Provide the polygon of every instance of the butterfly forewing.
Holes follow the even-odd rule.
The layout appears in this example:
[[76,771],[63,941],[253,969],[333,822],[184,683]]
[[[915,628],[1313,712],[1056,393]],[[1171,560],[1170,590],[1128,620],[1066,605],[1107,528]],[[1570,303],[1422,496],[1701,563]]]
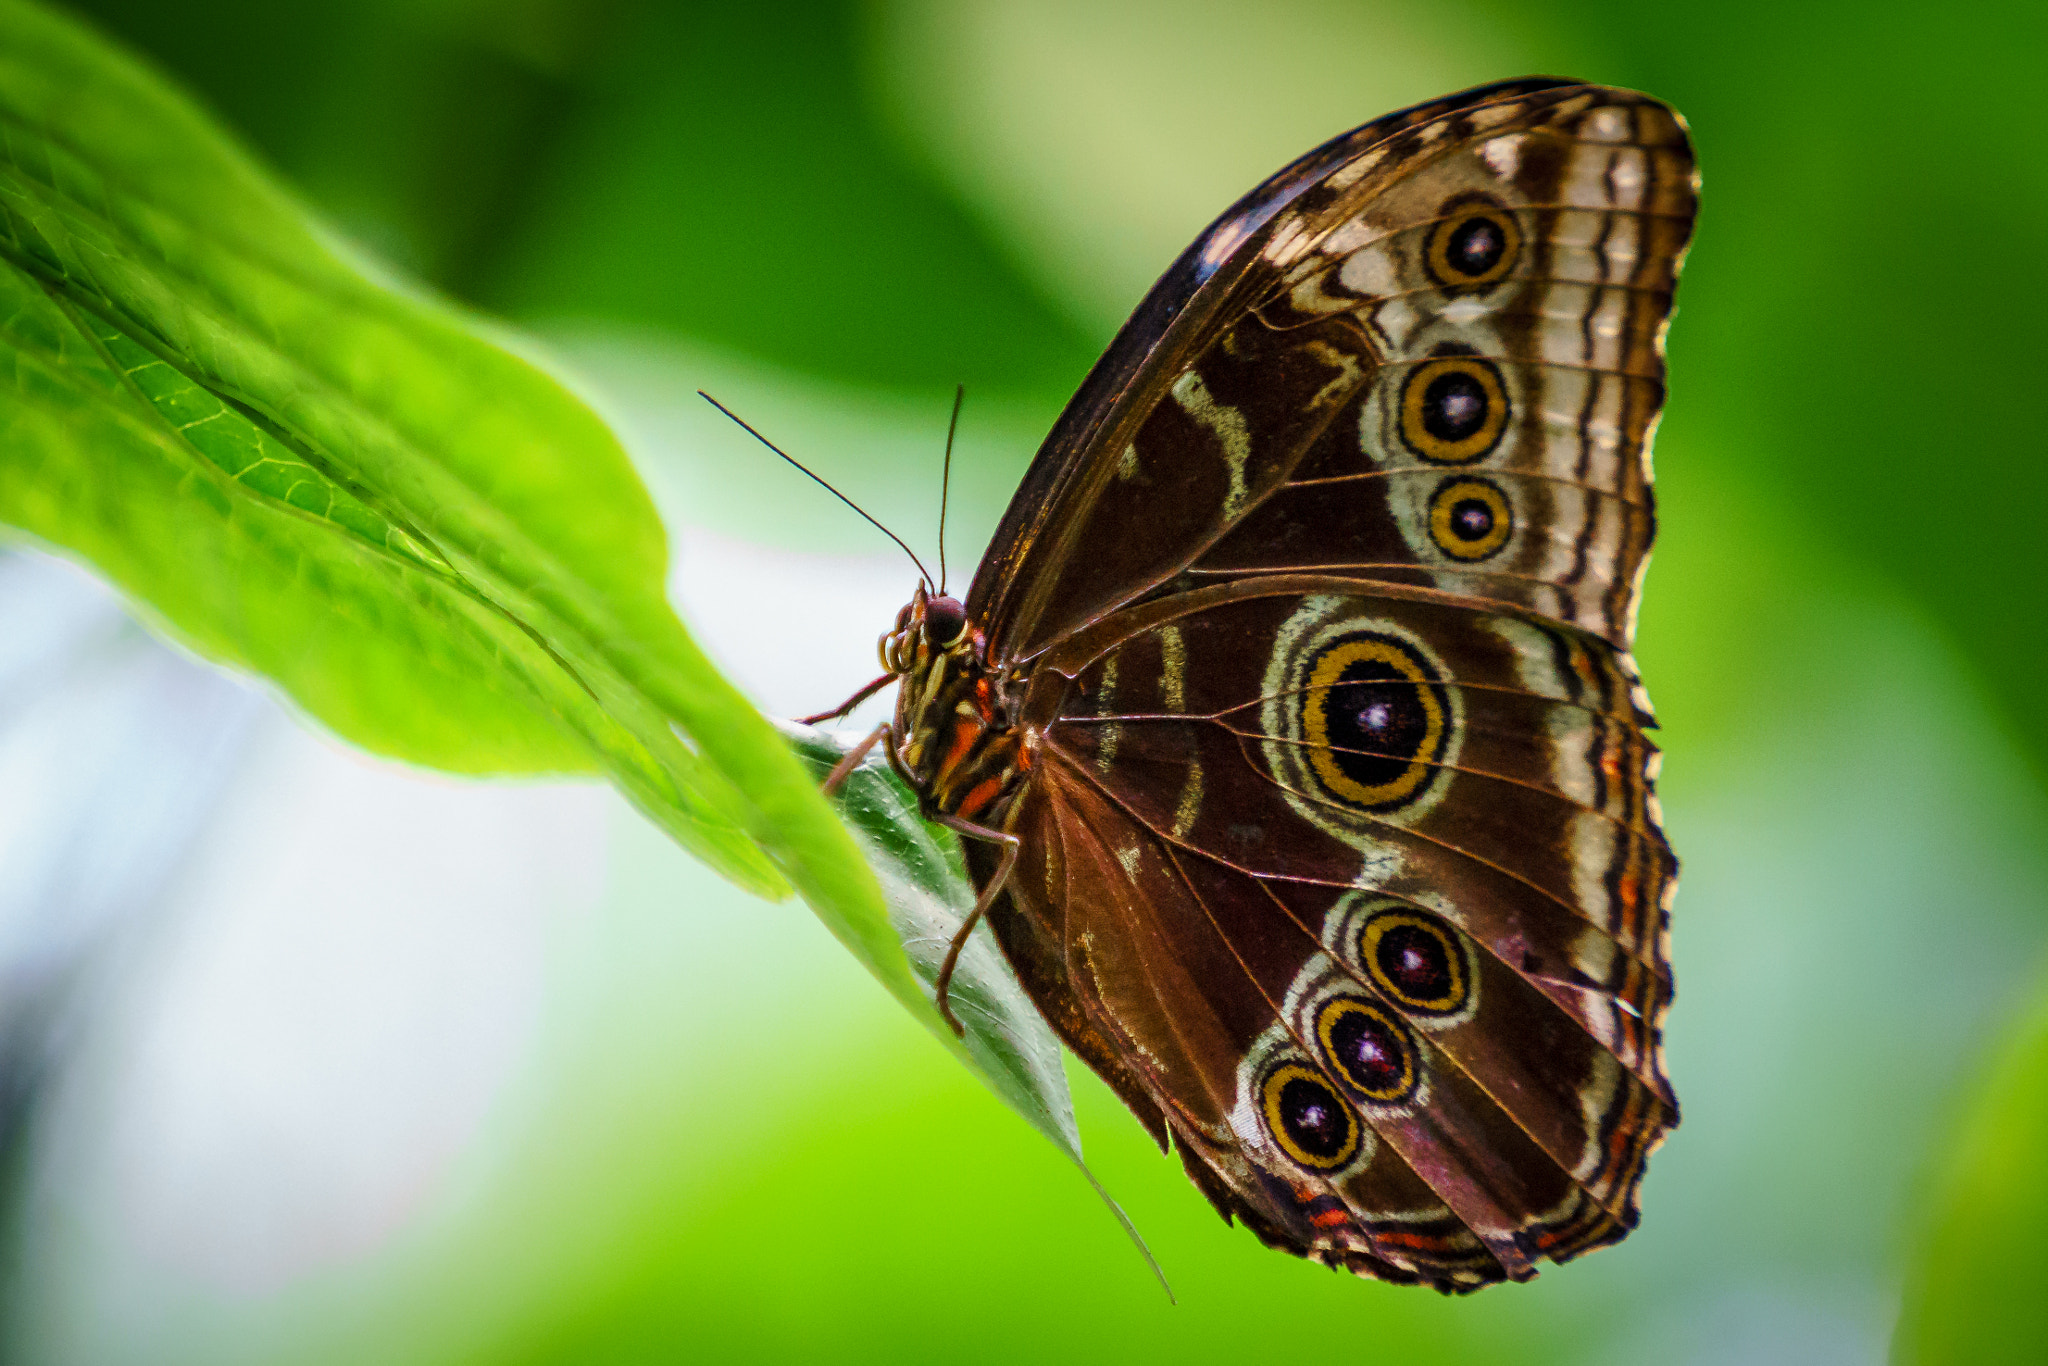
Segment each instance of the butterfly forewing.
[[1368,166],[1391,162],[1442,119],[1571,86],[1569,82],[1533,78],[1483,87],[1388,115],[1332,140],[1276,174],[1224,213],[1165,273],[1088,376],[1036,457],[977,571],[966,607],[987,634],[992,656],[1020,661],[1097,613],[1098,605],[1071,600],[1064,588],[1081,563],[1107,553],[1130,553],[1123,593],[1149,590],[1198,538],[1180,533],[1191,519],[1211,519],[1211,509],[1151,504],[1149,515],[1164,519],[1142,550],[1126,534],[1104,535],[1109,519],[1091,513],[1123,454],[1172,384],[1281,279],[1277,268],[1263,253],[1276,237],[1306,246],[1334,221],[1333,208],[1352,201]]
[[[1695,181],[1682,127],[1662,104],[1629,92],[1530,81],[1488,88],[1369,124],[1288,168],[1219,220],[1158,285],[1056,427],[998,532],[968,600],[998,660],[1019,661],[1115,607],[1160,589],[1210,551],[1210,574],[1325,564],[1519,602],[1625,643],[1637,578],[1651,533],[1646,446],[1663,398],[1662,335],[1691,222]],[[1340,478],[1383,484],[1345,499],[1284,485]],[[1510,489],[1487,490],[1444,488],[1446,474]],[[1277,490],[1288,511],[1257,516]]]
[[[1006,721],[1024,731],[1026,765],[1002,818],[1023,852],[991,919],[1007,953],[1057,1029],[1162,1138],[1171,1135],[1198,1187],[1269,1243],[1380,1278],[1466,1290],[1620,1238],[1633,1224],[1645,1158],[1677,1116],[1659,1039],[1671,991],[1664,930],[1677,869],[1658,823],[1648,703],[1627,654],[1642,568],[1654,533],[1648,447],[1663,398],[1663,335],[1692,218],[1696,180],[1682,124],[1647,96],[1531,80],[1482,89],[1375,122],[1310,154],[1225,215],[1162,280],[1053,431],[977,575],[968,605]],[[969,859],[986,885],[995,856],[974,846]]]

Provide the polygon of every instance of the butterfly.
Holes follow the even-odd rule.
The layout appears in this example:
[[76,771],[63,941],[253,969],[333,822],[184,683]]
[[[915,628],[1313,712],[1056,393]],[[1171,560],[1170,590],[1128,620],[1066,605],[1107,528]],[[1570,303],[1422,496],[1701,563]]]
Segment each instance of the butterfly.
[[1534,77],[1484,86],[1380,118],[1317,148],[1252,191],[1212,224],[1164,274],[1085,381],[1032,463],[962,601],[921,583],[880,644],[886,673],[827,719],[896,681],[895,717],[845,758],[835,782],[878,743],[927,816],[961,834],[980,897],[939,977],[939,1008],[961,943],[984,915],[1021,983],[1057,1034],[1111,1086],[1218,1210],[1276,1248],[1381,1280],[1466,1292],[1621,1239],[1635,1224],[1646,1157],[1679,1118],[1660,1039],[1673,988],[1666,940],[1677,865],[1660,826],[1650,705],[1630,655],[1640,583],[1655,529],[1649,450],[1664,398],[1664,337],[1696,210],[1697,175],[1684,123],[1663,103],[1630,91]]

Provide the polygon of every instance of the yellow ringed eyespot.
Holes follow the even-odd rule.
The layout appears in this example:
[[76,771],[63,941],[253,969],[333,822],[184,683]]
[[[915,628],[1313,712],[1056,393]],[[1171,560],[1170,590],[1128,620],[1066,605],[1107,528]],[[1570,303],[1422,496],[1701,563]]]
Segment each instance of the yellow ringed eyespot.
[[1403,440],[1422,458],[1436,463],[1466,464],[1486,456],[1498,442],[1507,422],[1509,406],[1499,373],[1491,363],[1477,356],[1441,356],[1416,366],[1403,387],[1399,424]]
[[1431,231],[1425,250],[1425,267],[1434,280],[1447,288],[1467,288],[1491,284],[1505,277],[1514,267],[1521,245],[1521,231],[1516,219],[1499,208],[1481,201],[1445,207],[1443,220]]
[[1446,554],[1461,561],[1476,562],[1490,558],[1504,548],[1514,529],[1513,509],[1504,491],[1492,481],[1467,476],[1445,480],[1432,495],[1427,513],[1432,542]]
[[1453,1014],[1466,1006],[1471,988],[1470,965],[1455,932],[1434,917],[1408,910],[1385,910],[1370,917],[1359,931],[1358,955],[1376,987],[1405,1010],[1421,1014]]
[[1372,1102],[1395,1104],[1413,1094],[1418,1078],[1416,1047],[1406,1026],[1388,1010],[1359,996],[1335,996],[1316,1009],[1315,1034],[1325,1058],[1353,1089]]
[[1287,1156],[1304,1167],[1319,1171],[1334,1171],[1350,1163],[1360,1147],[1360,1123],[1350,1107],[1319,1073],[1299,1063],[1283,1063],[1267,1075],[1260,1088],[1260,1107],[1266,1129]]
[[1372,810],[1387,810],[1407,803],[1427,787],[1445,748],[1449,729],[1446,703],[1437,676],[1413,648],[1391,636],[1365,633],[1340,638],[1321,652],[1309,668],[1304,695],[1303,730],[1312,769],[1331,795]]

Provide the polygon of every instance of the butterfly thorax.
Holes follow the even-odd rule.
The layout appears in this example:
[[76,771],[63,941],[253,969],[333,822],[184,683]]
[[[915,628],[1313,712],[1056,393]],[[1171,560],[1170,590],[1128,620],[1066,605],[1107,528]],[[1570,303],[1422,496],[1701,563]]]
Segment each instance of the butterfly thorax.
[[985,637],[967,621],[962,605],[950,597],[929,597],[921,585],[912,601],[899,614],[895,629],[881,639],[883,666],[900,678],[892,741],[898,766],[917,793],[928,815],[946,814],[985,825],[999,825],[1030,764],[1022,730],[1011,722],[985,662]]

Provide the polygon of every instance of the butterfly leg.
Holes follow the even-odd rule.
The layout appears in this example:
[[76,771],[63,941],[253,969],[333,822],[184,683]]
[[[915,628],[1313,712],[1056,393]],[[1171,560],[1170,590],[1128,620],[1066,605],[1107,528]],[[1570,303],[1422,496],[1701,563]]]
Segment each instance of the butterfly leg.
[[857,706],[896,679],[899,675],[889,672],[864,686],[836,708],[823,712],[794,719],[798,724],[811,725],[844,716]]
[[[841,758],[822,783],[822,791],[828,796],[834,794],[852,772],[862,761],[877,742],[886,740],[890,735],[890,725],[885,722]],[[896,760],[893,743],[884,746],[894,764]]]
[[948,814],[940,814],[936,818],[939,823],[963,836],[1000,844],[1003,850],[995,873],[981,893],[973,909],[953,938],[935,983],[935,1003],[941,1014],[957,1035],[964,1036],[964,1027],[951,1010],[949,999],[949,989],[959,958],[972,931],[1006,884],[1021,851],[1021,842],[1017,836]]

